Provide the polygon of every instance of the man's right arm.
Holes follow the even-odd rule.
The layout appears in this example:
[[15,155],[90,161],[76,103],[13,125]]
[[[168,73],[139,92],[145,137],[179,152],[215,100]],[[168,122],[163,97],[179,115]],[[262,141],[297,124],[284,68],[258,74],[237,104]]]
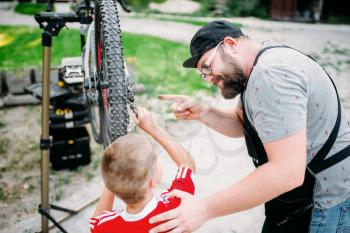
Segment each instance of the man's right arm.
[[173,101],[171,108],[173,112],[177,119],[188,120],[198,120],[200,121],[209,127],[222,134],[231,137],[243,137],[243,129],[242,125],[243,119],[243,113],[241,108],[239,107],[232,109],[222,109],[216,108],[212,106],[206,106],[194,100],[188,96],[180,95],[162,95],[158,97],[163,100],[168,100]]
[[243,116],[242,109],[238,108],[228,109],[219,109],[211,106],[207,106],[202,112],[199,116],[199,121],[200,121],[209,127],[220,133],[229,137],[235,137],[233,138],[243,137],[243,128],[242,124],[243,120]]

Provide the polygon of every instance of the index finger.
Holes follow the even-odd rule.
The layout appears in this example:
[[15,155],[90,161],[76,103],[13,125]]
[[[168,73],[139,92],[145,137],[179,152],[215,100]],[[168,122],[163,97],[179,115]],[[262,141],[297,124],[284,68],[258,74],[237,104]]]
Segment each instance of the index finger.
[[184,101],[186,96],[182,95],[178,95],[164,94],[165,95],[161,95],[157,96],[160,98],[158,99],[165,100],[171,100],[176,102],[180,102]]
[[155,216],[149,219],[149,221],[151,224],[164,221],[170,220],[175,218],[177,214],[177,210],[175,209],[173,209]]

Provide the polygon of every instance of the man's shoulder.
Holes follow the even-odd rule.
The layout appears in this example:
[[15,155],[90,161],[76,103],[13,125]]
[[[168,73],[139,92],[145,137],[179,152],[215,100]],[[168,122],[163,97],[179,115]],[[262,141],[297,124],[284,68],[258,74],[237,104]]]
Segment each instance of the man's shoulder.
[[[275,67],[284,67],[285,69],[294,68],[298,68],[299,66],[303,66],[303,61],[312,61],[307,56],[297,50],[293,48],[288,46],[283,48],[286,45],[272,41],[267,41],[262,44],[262,49],[268,49],[261,54],[257,63],[254,70],[264,70]],[[281,47],[275,47],[280,45]]]
[[[292,92],[298,90],[296,89],[302,88],[304,92],[307,92],[309,81],[308,77],[303,70],[296,67],[290,65],[280,64],[274,63],[276,64],[270,64],[265,67],[260,67],[252,72],[252,74],[249,79],[247,90],[248,93],[252,92],[257,93],[259,89],[265,91],[261,93],[269,94],[265,92],[267,91],[270,93],[278,94],[281,89],[287,89]],[[283,90],[282,93],[286,93]]]
[[[260,56],[256,64],[253,68],[252,72],[249,78],[248,86],[253,87],[254,90],[260,87],[269,86],[273,92],[273,87],[285,87],[290,85],[283,85],[283,83],[289,84],[292,83],[298,83],[302,86],[308,86],[308,81],[307,76],[305,70],[310,68],[309,63],[313,61],[305,55],[294,49],[286,47],[279,48],[272,48],[267,50],[262,54]],[[284,46],[276,42],[271,41],[267,41],[262,44],[262,49],[275,46]]]

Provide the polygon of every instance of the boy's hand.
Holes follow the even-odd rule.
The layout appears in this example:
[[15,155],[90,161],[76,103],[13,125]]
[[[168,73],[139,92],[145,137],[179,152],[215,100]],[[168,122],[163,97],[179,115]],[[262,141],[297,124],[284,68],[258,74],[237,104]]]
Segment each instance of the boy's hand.
[[159,129],[159,125],[157,123],[153,114],[142,107],[138,107],[137,109],[138,117],[134,116],[132,117],[136,125],[142,129],[146,132],[150,134],[154,132],[158,129]]

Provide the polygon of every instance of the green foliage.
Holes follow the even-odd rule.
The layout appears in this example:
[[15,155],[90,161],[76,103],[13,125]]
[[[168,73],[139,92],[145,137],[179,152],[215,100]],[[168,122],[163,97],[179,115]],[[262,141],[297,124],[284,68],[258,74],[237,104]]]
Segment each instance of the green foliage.
[[46,11],[47,9],[48,4],[46,3],[37,3],[23,2],[19,2],[16,6],[15,8],[15,12],[22,14],[33,15],[41,11]]
[[86,181],[90,181],[94,178],[94,174],[91,172],[85,172],[84,176],[85,176]]
[[195,0],[202,4],[201,10],[194,15],[197,15],[218,16],[228,16],[226,17],[235,16],[253,16],[263,18],[269,18],[268,11],[263,5],[259,4],[257,0],[227,0],[225,5],[219,4],[213,0]]
[[97,170],[99,168],[100,164],[100,162],[101,162],[99,157],[96,158],[98,159],[93,159],[92,164],[92,168],[93,170]]
[[[124,52],[127,62],[136,68],[136,79],[145,85],[150,94],[155,95],[162,93],[173,93],[192,94],[199,90],[214,92],[215,88],[208,85],[200,79],[198,74],[192,69],[186,69],[182,67],[182,62],[190,56],[188,45],[186,45],[150,36],[123,33],[123,40]],[[0,47],[0,69],[11,69],[22,68],[26,66],[41,65],[41,57],[42,53],[41,42],[41,30],[36,28],[26,27],[0,26],[0,32],[14,38],[10,43]],[[51,61],[53,66],[59,65],[62,58],[70,56],[80,56],[80,39],[78,30],[69,30],[63,29],[59,36],[54,38],[51,56]]]
[[196,72],[192,69],[186,69],[182,67],[182,62],[190,56],[188,46],[178,43],[161,39],[156,37],[146,36],[136,36],[128,33],[124,33],[123,40],[125,54],[127,58],[127,62],[130,63],[136,67],[136,76],[138,81],[146,85],[147,89],[151,95],[157,95],[163,93],[173,93],[192,94],[196,91],[203,90],[214,92],[214,89],[201,80]]
[[7,182],[3,181],[0,181],[0,202],[7,202],[14,201],[20,199],[25,191],[21,185],[10,186]]
[[54,190],[54,200],[57,201],[61,200],[62,199],[64,194],[62,189],[58,188]]
[[2,128],[6,126],[6,122],[5,124],[4,122],[0,120],[0,128]]
[[153,2],[157,3],[161,3],[165,1],[166,0],[128,0],[126,1],[128,5],[132,7],[133,10],[137,11],[141,11],[147,9],[149,3]]
[[0,155],[6,156],[10,142],[10,141],[7,137],[3,136],[0,136]]
[[257,1],[255,0],[237,0],[233,1],[228,1],[227,8],[228,6],[229,12],[232,16],[254,16],[263,18],[267,18],[268,17],[268,13],[266,8],[259,5]]
[[199,11],[196,12],[192,15],[197,16],[210,16],[212,11],[214,11],[216,7],[215,0],[195,0],[200,3],[201,3],[201,7]]
[[7,201],[9,194],[9,188],[8,188],[6,183],[1,182],[0,185],[0,202],[4,202]]
[[68,185],[71,183],[72,175],[74,174],[68,173],[66,174],[62,174],[64,175],[57,176],[57,184],[56,184],[57,186]]
[[345,16],[342,15],[338,16],[331,16],[327,19],[327,23],[334,24],[350,24],[350,16]]

